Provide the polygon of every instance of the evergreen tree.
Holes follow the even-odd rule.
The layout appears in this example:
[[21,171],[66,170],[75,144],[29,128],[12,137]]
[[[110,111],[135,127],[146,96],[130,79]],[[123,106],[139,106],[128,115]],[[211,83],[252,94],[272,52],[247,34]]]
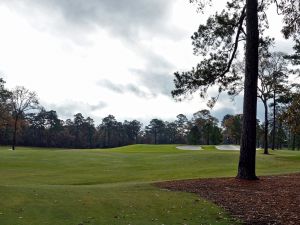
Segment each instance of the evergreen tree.
[[[243,179],[257,179],[255,171],[256,145],[256,122],[257,100],[258,62],[258,50],[263,31],[268,28],[268,24],[266,11],[271,4],[275,3],[278,11],[283,14],[284,18],[283,34],[287,38],[291,37],[296,40],[299,36],[300,23],[299,8],[299,1],[293,0],[232,0],[226,3],[225,9],[221,12],[209,17],[205,25],[200,25],[198,30],[192,37],[194,48],[194,53],[202,56],[201,62],[194,68],[187,72],[175,72],[175,89],[172,93],[173,97],[177,97],[195,92],[200,90],[200,96],[205,97],[209,87],[217,85],[220,93],[227,90],[230,95],[236,94],[236,84],[241,78],[236,72],[233,62],[238,55],[238,48],[240,43],[245,40],[245,65],[244,88],[243,123],[243,127],[239,165],[237,177]],[[206,2],[205,0],[190,0],[190,2],[198,2],[199,10],[203,10]],[[218,98],[218,96],[212,98],[209,104],[213,106]]]

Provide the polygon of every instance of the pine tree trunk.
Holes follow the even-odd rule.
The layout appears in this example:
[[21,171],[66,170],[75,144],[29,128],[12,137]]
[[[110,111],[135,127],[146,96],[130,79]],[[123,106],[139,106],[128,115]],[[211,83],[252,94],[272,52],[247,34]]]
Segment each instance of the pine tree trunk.
[[282,135],[281,131],[282,127],[282,123],[283,122],[279,121],[278,132],[276,144],[276,148],[278,149],[282,149],[282,141],[283,143],[282,139]]
[[276,129],[276,92],[274,89],[273,100],[273,125],[272,140],[272,150],[275,150],[275,145]]
[[207,145],[210,145],[210,126],[208,126],[208,130],[207,139]]
[[17,126],[17,124],[19,116],[17,115],[16,115],[14,123],[13,139],[12,144],[12,150],[15,150],[16,140]]
[[292,139],[293,137],[292,142],[292,150],[295,150],[295,148],[296,136],[294,133],[293,135]]
[[268,108],[267,103],[266,101],[262,102],[264,103],[265,111],[265,119],[264,134],[264,154],[269,154],[268,149],[268,123],[269,125],[268,118]]
[[258,68],[258,41],[259,37],[258,24],[258,16],[257,12],[258,8],[258,0],[247,0],[246,5],[246,24],[247,28],[246,49],[246,62],[245,75],[244,92],[243,115],[243,128],[239,162],[238,169],[238,173],[237,178],[242,179],[253,180],[258,179],[255,172],[256,148],[256,122],[257,100],[257,90]]

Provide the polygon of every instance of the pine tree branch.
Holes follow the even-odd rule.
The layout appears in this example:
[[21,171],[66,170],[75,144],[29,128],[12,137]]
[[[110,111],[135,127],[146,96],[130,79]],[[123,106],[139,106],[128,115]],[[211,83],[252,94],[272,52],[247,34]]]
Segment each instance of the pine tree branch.
[[240,41],[239,39],[240,35],[243,30],[243,23],[246,16],[245,9],[246,11],[246,7],[244,7],[241,14],[238,24],[238,28],[236,36],[234,45],[234,49],[230,59],[228,63],[228,65],[226,69],[222,74],[221,77],[225,76],[230,70],[231,67],[237,51],[239,42]]

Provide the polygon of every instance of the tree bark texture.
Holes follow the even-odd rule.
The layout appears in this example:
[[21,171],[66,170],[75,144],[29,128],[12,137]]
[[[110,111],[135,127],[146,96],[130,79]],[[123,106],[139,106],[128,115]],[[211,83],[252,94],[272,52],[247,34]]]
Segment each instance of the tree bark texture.
[[16,141],[17,129],[17,124],[19,116],[17,115],[16,115],[14,123],[13,139],[12,144],[12,150],[15,150]]
[[243,115],[243,127],[241,144],[240,155],[237,178],[242,179],[253,180],[257,179],[255,171],[256,162],[256,122],[257,100],[257,91],[258,69],[258,42],[259,38],[258,23],[258,0],[246,0],[246,24],[247,28],[246,47],[246,56],[245,75],[244,92]]
[[276,90],[274,90],[273,99],[273,125],[272,140],[272,150],[275,150],[275,146],[276,130]]
[[266,101],[263,102],[265,109],[265,119],[264,134],[264,154],[269,154],[268,149],[268,127],[269,123],[268,118],[268,106]]
[[293,133],[292,142],[292,150],[295,150],[296,140],[296,135],[297,134]]

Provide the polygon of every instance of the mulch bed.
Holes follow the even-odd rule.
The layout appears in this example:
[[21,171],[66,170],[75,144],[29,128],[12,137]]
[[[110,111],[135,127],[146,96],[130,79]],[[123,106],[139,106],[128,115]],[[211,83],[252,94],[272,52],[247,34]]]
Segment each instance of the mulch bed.
[[300,225],[300,174],[293,174],[289,175],[271,176],[260,177],[260,179],[256,181],[248,181],[231,178],[223,178],[205,179],[193,180],[173,181],[158,183],[156,184],[158,187],[176,191],[182,191],[195,193],[206,199],[211,201],[222,207],[234,217],[242,220],[245,224],[250,225]]

